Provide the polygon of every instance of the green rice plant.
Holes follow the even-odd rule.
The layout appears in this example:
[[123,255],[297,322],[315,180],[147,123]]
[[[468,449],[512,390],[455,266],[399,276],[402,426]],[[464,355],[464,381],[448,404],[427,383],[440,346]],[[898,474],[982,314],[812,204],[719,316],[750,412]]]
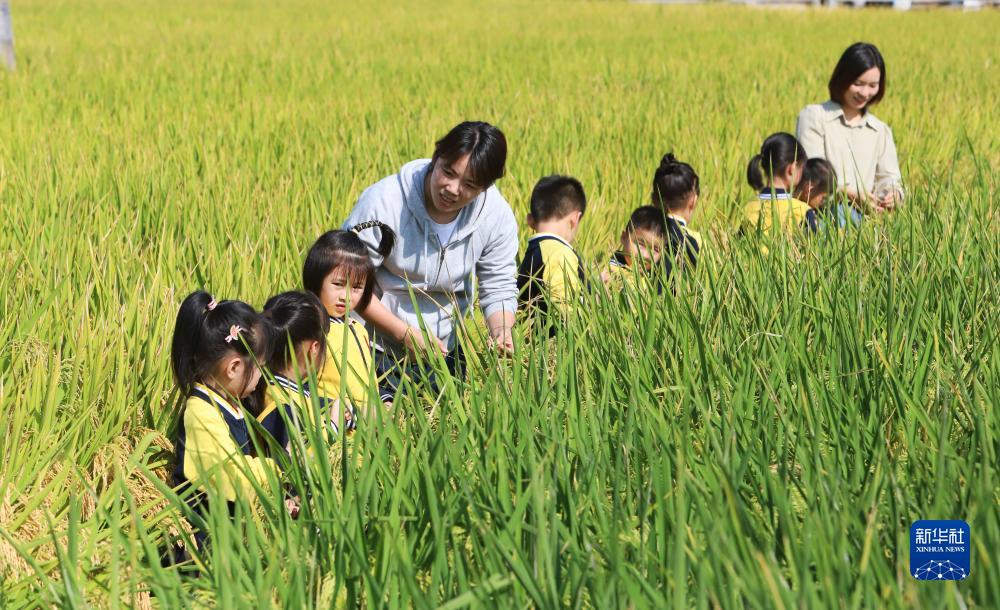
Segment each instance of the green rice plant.
[[[0,75],[0,265],[0,557],[0,607],[403,607],[992,608],[1000,603],[998,454],[1000,253],[996,194],[1000,159],[996,12],[772,11],[726,6],[671,7],[620,3],[350,3],[38,2],[15,3],[19,71]],[[260,305],[269,295],[298,286],[304,251],[321,231],[337,226],[364,187],[430,151],[435,138],[468,117],[496,122],[511,142],[508,175],[498,185],[521,217],[536,178],[556,171],[580,177],[591,199],[577,245],[592,272],[605,263],[632,208],[645,202],[655,163],[669,149],[699,170],[704,195],[693,224],[707,237],[703,260],[669,292],[595,290],[554,339],[518,330],[518,353],[508,362],[485,352],[478,320],[470,321],[470,376],[431,396],[416,382],[348,439],[309,435],[272,483],[290,485],[304,498],[298,520],[287,515],[281,494],[268,491],[204,518],[212,542],[193,553],[186,500],[169,487],[169,436],[180,405],[167,364],[174,318],[181,298],[195,288]],[[745,163],[766,133],[792,129],[800,107],[823,99],[827,75],[842,48],[860,38],[877,43],[888,60],[889,92],[876,113],[894,128],[909,194],[904,210],[855,229],[801,240],[738,238]],[[919,518],[965,518],[973,530],[972,574],[965,582],[922,583],[909,576],[909,525]],[[180,544],[191,558],[169,566],[160,557]]]

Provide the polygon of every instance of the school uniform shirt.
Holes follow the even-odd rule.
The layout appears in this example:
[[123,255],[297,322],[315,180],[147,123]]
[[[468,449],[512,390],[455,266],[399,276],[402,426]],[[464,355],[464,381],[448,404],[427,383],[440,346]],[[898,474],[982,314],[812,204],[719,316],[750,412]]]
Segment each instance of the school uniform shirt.
[[610,277],[608,287],[614,291],[619,291],[627,284],[634,286],[638,286],[638,279],[640,274],[634,272],[630,266],[624,252],[618,251],[613,253],[605,270]]
[[527,311],[534,309],[544,316],[548,311],[548,302],[552,303],[563,312],[567,311],[573,300],[579,296],[585,283],[585,275],[579,257],[571,245],[559,236],[548,233],[538,233],[529,240],[524,256],[518,269],[517,282],[519,297],[519,307]]
[[[196,384],[186,402],[175,445],[176,464],[174,474],[175,486],[190,484],[201,488],[214,487],[228,502],[234,502],[239,496],[246,497],[252,495],[255,482],[260,485],[265,484],[267,470],[274,467],[274,462],[269,459],[250,456],[252,448],[247,424],[243,410],[206,385]],[[236,463],[235,456],[242,456],[243,463]]]
[[[268,390],[265,394],[264,407],[257,418],[259,424],[286,452],[290,452],[291,430],[293,428],[304,434],[304,425],[315,422],[315,414],[311,396],[307,388],[282,375],[275,374],[272,379],[267,380]],[[339,413],[332,410],[332,404],[329,400],[319,397],[317,407],[321,420],[330,425],[335,434],[339,431]],[[356,427],[356,421],[353,410],[349,407],[344,414],[345,428],[352,432]]]
[[773,189],[769,188],[759,192],[757,199],[745,205],[742,231],[751,232],[759,230],[766,232],[777,229],[789,234],[793,234],[801,232],[815,233],[819,225],[818,213],[806,203],[794,198],[783,189]]
[[665,220],[667,229],[663,252],[661,257],[666,275],[670,277],[675,267],[684,266],[695,267],[702,247],[702,239],[699,233],[688,228],[687,223],[684,219],[668,213]]
[[835,169],[839,188],[849,187],[860,193],[874,192],[878,197],[895,190],[903,194],[901,175],[894,138],[890,128],[868,110],[855,125],[847,124],[841,105],[831,100],[823,103],[806,106],[798,115],[796,136],[810,158],[821,157],[829,161]]
[[[653,290],[659,295],[664,294],[665,284],[670,283],[663,274],[665,269],[661,266],[650,269],[631,265],[624,252],[617,251],[611,255],[608,265],[603,269],[608,277],[604,290],[607,295],[623,295],[628,305],[634,308],[649,306],[645,301],[638,302],[634,300],[634,295],[647,293]],[[660,265],[665,264],[661,258]]]
[[369,394],[369,385],[372,379],[372,362],[371,345],[368,333],[364,325],[349,317],[345,319],[330,316],[330,327],[327,337],[327,358],[317,380],[319,396],[330,399],[344,398],[354,405],[366,404]]

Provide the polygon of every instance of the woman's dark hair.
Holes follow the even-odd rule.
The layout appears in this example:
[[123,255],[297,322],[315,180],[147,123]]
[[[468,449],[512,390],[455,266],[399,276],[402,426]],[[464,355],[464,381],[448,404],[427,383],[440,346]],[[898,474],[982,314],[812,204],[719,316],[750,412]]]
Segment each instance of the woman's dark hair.
[[699,177],[690,165],[677,160],[672,152],[664,155],[654,175],[651,196],[651,204],[663,210],[676,210],[684,207],[692,193],[700,196],[700,184]]
[[221,360],[232,352],[243,357],[250,371],[254,359],[261,364],[270,360],[273,343],[269,323],[249,305],[241,301],[227,300],[218,302],[206,291],[196,291],[187,296],[182,303],[177,315],[171,350],[171,362],[177,385],[185,395],[190,394],[196,382],[205,381]]
[[821,192],[827,195],[833,194],[836,189],[836,173],[832,164],[827,159],[816,157],[807,160],[799,184],[801,188],[809,184],[815,192]]
[[321,354],[325,354],[326,346],[326,338],[330,324],[329,317],[319,299],[315,294],[305,292],[289,291],[271,297],[264,305],[263,315],[271,321],[276,345],[266,366],[272,372],[285,370],[294,363],[296,347],[306,341],[318,341],[321,346]]
[[858,42],[847,48],[841,56],[831,76],[828,86],[830,98],[839,104],[843,105],[843,97],[848,88],[865,72],[873,68],[878,68],[880,75],[878,91],[865,107],[875,105],[883,98],[886,86],[886,71],[883,57],[875,45],[868,43]]
[[303,287],[318,297],[321,295],[323,281],[334,269],[345,267],[346,275],[353,285],[364,284],[364,291],[358,305],[358,309],[365,309],[370,302],[374,288],[375,278],[375,268],[371,261],[368,247],[359,236],[361,231],[372,229],[379,232],[377,252],[384,259],[391,251],[395,242],[395,235],[391,228],[381,222],[372,220],[356,225],[350,230],[332,230],[321,235],[309,250],[303,268]]
[[502,131],[489,123],[476,121],[477,122],[463,122],[456,126],[446,135],[435,143],[435,148],[432,158],[432,167],[439,159],[449,164],[465,155],[469,155],[468,168],[475,183],[481,188],[488,188],[504,175],[507,152],[507,141]]
[[752,158],[747,167],[747,179],[749,184],[758,191],[767,187],[775,175],[781,175],[791,164],[801,164],[806,161],[807,155],[803,147],[794,136],[785,132],[779,132],[769,136],[764,142],[759,153]]

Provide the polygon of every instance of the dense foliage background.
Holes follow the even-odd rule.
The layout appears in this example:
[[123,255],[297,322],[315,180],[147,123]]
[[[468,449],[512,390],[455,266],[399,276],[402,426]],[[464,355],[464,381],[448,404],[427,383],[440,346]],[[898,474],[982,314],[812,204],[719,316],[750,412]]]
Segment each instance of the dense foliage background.
[[[996,193],[1000,160],[998,12],[774,11],[722,6],[668,7],[611,3],[397,3],[25,1],[14,5],[19,70],[0,76],[0,412],[0,563],[0,606],[299,605],[550,607],[995,607],[1000,603],[998,455],[1000,252]],[[685,275],[675,295],[596,295],[555,342],[524,338],[513,363],[482,356],[467,386],[449,385],[438,401],[409,392],[389,414],[310,460],[297,456],[290,475],[309,498],[298,522],[285,517],[278,497],[240,505],[235,523],[218,514],[213,543],[200,565],[162,568],[157,555],[184,530],[181,503],[163,483],[177,403],[167,361],[176,306],[195,287],[260,306],[270,294],[298,286],[303,253],[320,231],[337,226],[365,185],[430,152],[434,140],[465,118],[488,120],[504,128],[510,143],[508,174],[498,185],[521,217],[536,178],[555,171],[579,176],[592,199],[577,245],[594,265],[606,260],[631,209],[644,202],[658,158],[670,149],[700,171],[703,196],[694,223],[710,244],[697,273]],[[894,131],[910,196],[903,211],[852,232],[760,248],[734,237],[742,203],[753,195],[743,180],[745,162],[773,130],[792,131],[800,107],[826,99],[826,80],[842,49],[859,39],[877,43],[888,60],[888,93],[877,113]],[[908,574],[909,524],[918,518],[966,518],[973,536],[972,577],[961,583],[919,583]]]

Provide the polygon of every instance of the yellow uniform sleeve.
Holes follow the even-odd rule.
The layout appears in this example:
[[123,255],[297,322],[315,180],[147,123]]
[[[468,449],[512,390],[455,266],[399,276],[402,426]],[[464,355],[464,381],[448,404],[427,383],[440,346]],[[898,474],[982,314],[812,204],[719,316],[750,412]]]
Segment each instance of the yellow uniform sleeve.
[[579,258],[573,250],[555,239],[542,242],[544,266],[541,279],[548,290],[550,299],[564,314],[579,296],[581,285],[579,274]]
[[202,401],[188,401],[184,416],[186,440],[183,469],[186,478],[202,487],[212,487],[229,501],[235,501],[237,497],[251,497],[254,493],[254,481],[261,485],[266,485],[268,469],[273,471],[274,464],[270,459],[245,456],[232,438],[228,426],[216,407]]
[[369,336],[363,325],[349,321],[342,323],[332,323],[327,339],[327,358],[318,380],[320,396],[333,399],[341,398],[342,392],[353,403],[363,403],[367,400],[372,360]]

